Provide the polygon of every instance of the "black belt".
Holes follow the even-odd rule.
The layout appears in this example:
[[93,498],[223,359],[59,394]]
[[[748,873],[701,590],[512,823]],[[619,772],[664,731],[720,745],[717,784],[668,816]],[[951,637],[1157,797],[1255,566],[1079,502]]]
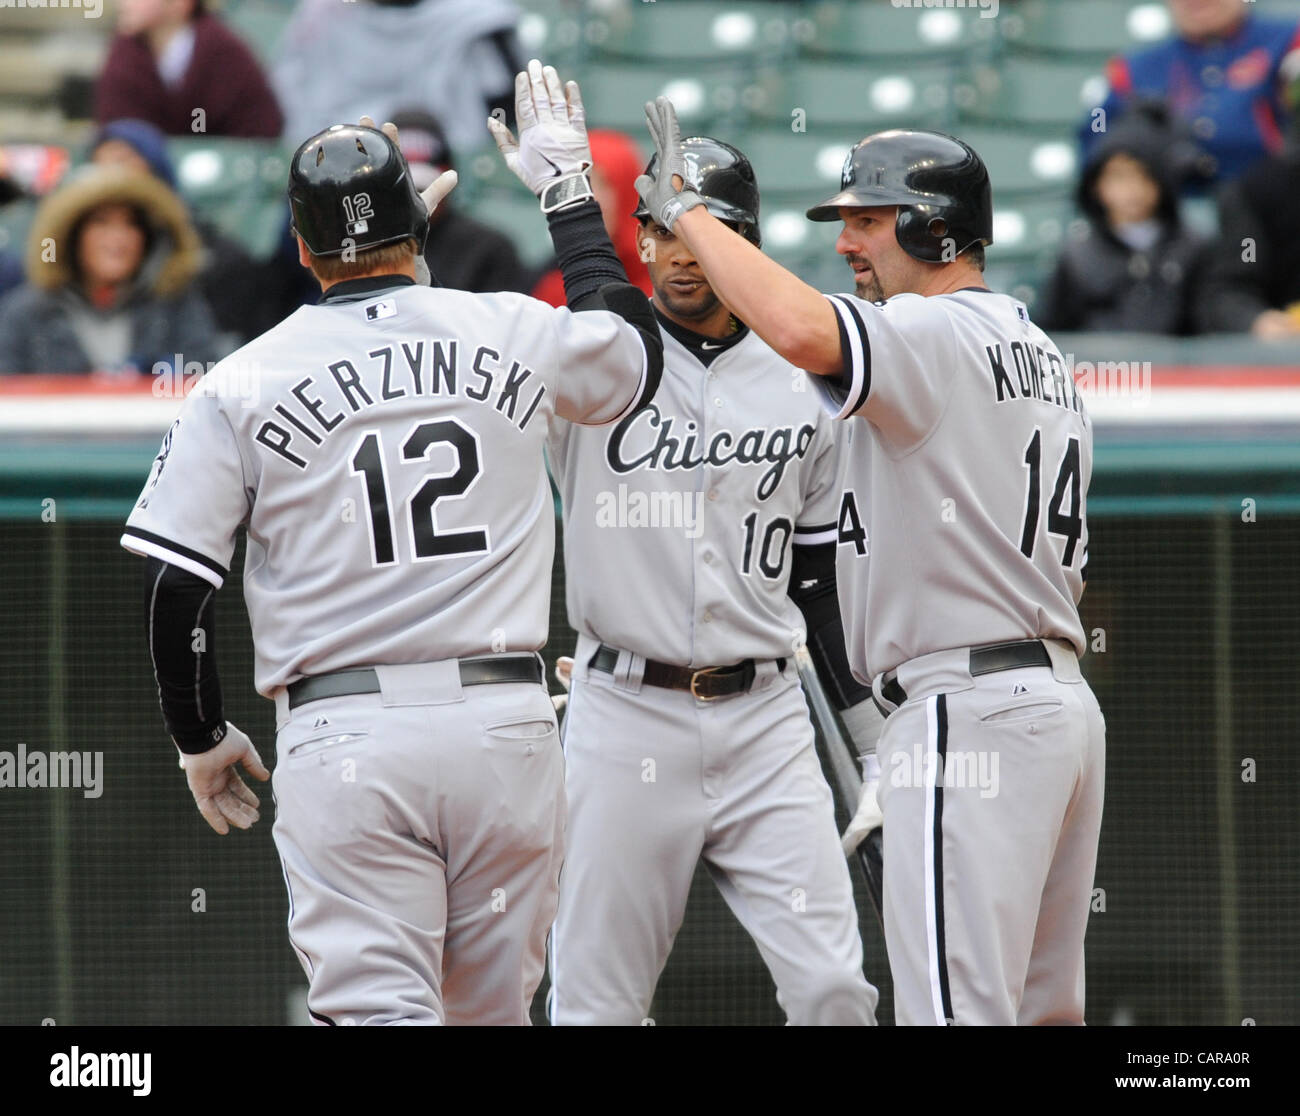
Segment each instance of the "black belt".
[[[462,686],[502,683],[544,683],[544,668],[539,656],[531,654],[508,656],[503,655],[459,659],[459,673]],[[309,702],[333,697],[380,693],[381,688],[377,672],[372,668],[344,670],[302,679],[287,686],[290,711]]]
[[[699,700],[710,700],[749,691],[756,677],[756,662],[752,658],[728,667],[693,668],[676,666],[646,659],[642,679],[643,684],[670,689],[688,691]],[[613,675],[620,651],[602,643],[589,662],[589,668]],[[778,657],[775,662],[779,671],[784,671],[786,660]]]
[[[996,644],[970,649],[969,674],[976,676],[1024,667],[1052,666],[1050,655],[1041,640],[1030,640]],[[896,706],[900,706],[908,699],[895,674],[882,684],[881,695]]]

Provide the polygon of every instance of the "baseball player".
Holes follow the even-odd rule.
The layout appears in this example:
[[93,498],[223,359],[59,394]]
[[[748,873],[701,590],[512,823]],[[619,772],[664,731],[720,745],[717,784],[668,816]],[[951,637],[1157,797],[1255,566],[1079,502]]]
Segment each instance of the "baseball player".
[[809,211],[810,219],[843,221],[837,247],[854,271],[857,295],[823,296],[785,271],[712,215],[691,182],[672,104],[663,98],[646,108],[660,164],[637,183],[650,211],[686,243],[721,299],[788,360],[816,375],[817,389],[828,410],[853,428],[837,524],[840,597],[853,673],[871,684],[887,720],[878,747],[884,842],[884,919],[899,1023],[1019,1024],[1084,1022],[1083,946],[1102,811],[1105,721],[1077,663],[1086,643],[1077,610],[1088,561],[1086,498],[1092,463],[1091,425],[1061,354],[1015,298],[990,291],[982,281],[983,250],[993,237],[989,176],[977,153],[956,139],[928,132],[889,131],[864,138],[845,161],[841,191]]
[[[834,593],[834,529],[839,503],[834,432],[804,374],[775,353],[714,295],[687,247],[642,206],[636,212],[664,346],[664,377],[650,407],[600,430],[563,422],[551,426],[547,454],[562,497],[569,623],[579,632],[564,731],[569,822],[559,908],[551,939],[551,1019],[556,1024],[642,1024],[681,923],[694,870],[702,857],[723,897],[758,945],[791,1024],[873,1024],[878,992],[866,981],[851,884],[793,655],[807,641],[850,725],[869,733],[880,724],[868,692],[849,675]],[[760,242],[758,189],[750,161],[728,144],[698,135],[682,142],[687,178],[710,211],[756,247]]]
[[[392,131],[338,125],[307,139],[291,160],[289,197],[301,260],[320,281],[323,296],[214,367],[186,401],[126,527],[122,543],[149,558],[148,627],[164,715],[202,814],[219,833],[256,822],[258,803],[235,769],[268,777],[247,736],[225,721],[215,667],[211,601],[230,567],[237,527],[247,525],[245,592],[255,646],[257,689],[277,704],[276,840],[289,893],[289,935],[309,978],[308,1009],[318,1023],[524,1023],[544,965],[545,936],[554,916],[564,823],[562,754],[537,650],[546,639],[555,517],[542,449],[552,422],[616,423],[650,399],[660,375],[661,343],[645,296],[629,287],[576,281],[574,314],[513,293],[474,295],[415,283],[430,208],[416,192]],[[612,254],[585,172],[589,165],[576,86],[569,101],[557,80],[521,118],[520,160],[546,167],[542,204]],[[558,230],[557,249],[585,259]],[[239,391],[251,370],[256,391]]]

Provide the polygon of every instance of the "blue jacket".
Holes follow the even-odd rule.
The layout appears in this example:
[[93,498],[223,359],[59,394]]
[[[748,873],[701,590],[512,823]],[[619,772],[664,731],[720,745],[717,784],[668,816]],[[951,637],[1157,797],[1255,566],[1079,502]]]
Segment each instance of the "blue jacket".
[[[1285,114],[1279,95],[1279,65],[1289,52],[1300,47],[1300,25],[1294,20],[1248,14],[1232,37],[1197,44],[1178,37],[1110,61],[1106,71],[1111,90],[1103,106],[1108,124],[1122,113],[1133,95],[1163,96],[1177,117],[1187,120],[1204,149],[1216,160],[1214,183],[1234,179],[1256,161],[1282,148]],[[1085,157],[1099,136],[1091,130],[1091,116],[1080,129]]]

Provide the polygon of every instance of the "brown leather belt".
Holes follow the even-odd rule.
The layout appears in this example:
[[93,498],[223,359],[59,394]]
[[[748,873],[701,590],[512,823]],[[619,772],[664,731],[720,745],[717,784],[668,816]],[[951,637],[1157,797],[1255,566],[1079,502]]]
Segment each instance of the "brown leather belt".
[[[710,700],[749,691],[756,677],[756,662],[752,658],[728,667],[693,668],[676,666],[646,659],[642,676],[643,684],[664,688],[687,691],[700,700]],[[614,674],[619,654],[619,650],[602,643],[589,661],[589,668],[609,674]],[[777,658],[775,662],[779,671],[783,671],[786,663],[785,658]]]
[[[970,650],[969,672],[973,677],[1022,667],[1051,666],[1050,655],[1041,640],[1028,640],[1003,643],[974,648]],[[896,706],[901,706],[908,698],[895,673],[882,683],[881,693],[884,698]],[[887,715],[882,707],[881,712]]]

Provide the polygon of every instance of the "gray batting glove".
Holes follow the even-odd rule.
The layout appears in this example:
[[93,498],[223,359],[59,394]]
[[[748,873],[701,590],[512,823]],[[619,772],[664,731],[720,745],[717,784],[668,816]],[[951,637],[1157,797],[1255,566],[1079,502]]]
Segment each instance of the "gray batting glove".
[[585,111],[577,82],[561,83],[557,70],[534,59],[529,61],[527,70],[516,74],[515,103],[519,134],[518,141],[504,123],[495,117],[488,117],[488,127],[508,167],[540,201],[543,212],[549,212],[593,196],[587,174],[592,162],[585,124]]
[[227,834],[231,825],[246,830],[259,820],[259,799],[240,777],[235,765],[242,764],[249,773],[261,781],[269,780],[270,775],[248,736],[231,723],[226,721],[226,734],[217,746],[202,754],[181,754],[180,763],[200,813],[218,834]]
[[[653,102],[646,103],[645,108],[648,129],[658,157],[656,175],[643,174],[636,179],[635,186],[638,193],[658,222],[671,231],[679,217],[690,209],[703,204],[701,197],[694,190],[686,189],[686,170],[681,143],[680,129],[674,106],[666,96],[660,96]],[[678,176],[683,184],[680,188],[673,183],[674,176]]]
[[[438,206],[450,193],[458,183],[457,171],[447,170],[440,175],[420,194],[430,218]],[[415,259],[415,277],[418,284],[428,286],[432,285],[432,277],[424,256],[421,252]],[[400,149],[399,130],[392,122],[386,122],[378,128]],[[374,121],[368,116],[363,115],[358,122],[363,127],[377,128]]]
[[883,816],[878,803],[877,791],[880,777],[880,769],[877,756],[873,753],[863,757],[864,777],[858,806],[855,814],[842,836],[842,846],[846,855],[851,854],[872,830],[883,827]]

